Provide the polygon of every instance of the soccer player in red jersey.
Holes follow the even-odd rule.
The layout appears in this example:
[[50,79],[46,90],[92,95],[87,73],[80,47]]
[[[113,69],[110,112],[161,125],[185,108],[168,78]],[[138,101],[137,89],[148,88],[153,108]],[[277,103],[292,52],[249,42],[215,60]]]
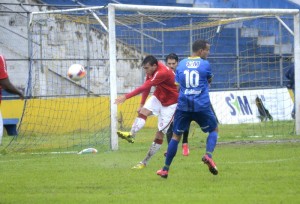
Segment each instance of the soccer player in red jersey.
[[[124,132],[118,131],[117,133],[119,137],[126,140],[131,143],[134,143],[134,139],[137,132],[144,127],[147,117],[153,114],[158,116],[158,129],[155,135],[155,138],[145,158],[139,163],[132,168],[135,169],[143,169],[151,158],[160,148],[163,142],[164,135],[167,131],[169,126],[172,122],[174,113],[177,105],[178,93],[177,88],[175,84],[175,75],[172,69],[159,62],[154,56],[150,55],[143,60],[142,65],[146,73],[146,80],[144,84],[127,94],[120,96],[115,100],[115,104],[119,104],[132,97],[142,93],[142,96],[139,109],[138,110],[138,116],[135,120],[133,124],[130,132]],[[149,94],[152,86],[155,86],[156,88],[152,96],[146,101]]]
[[[21,91],[16,88],[10,81],[8,75],[6,65],[6,61],[4,57],[5,56],[0,55],[0,105],[1,103],[2,93],[2,89],[4,89],[8,92],[10,93],[19,95],[21,99],[24,99],[24,97]],[[3,133],[3,121],[2,116],[0,111],[0,144],[1,144]]]

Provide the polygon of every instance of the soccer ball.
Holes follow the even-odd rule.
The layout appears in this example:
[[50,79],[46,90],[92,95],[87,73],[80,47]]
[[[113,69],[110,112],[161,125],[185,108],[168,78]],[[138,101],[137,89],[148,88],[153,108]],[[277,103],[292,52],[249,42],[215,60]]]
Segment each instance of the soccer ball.
[[86,72],[84,67],[80,64],[74,64],[69,67],[68,72],[67,74],[70,79],[76,81],[78,81],[82,79],[86,76]]

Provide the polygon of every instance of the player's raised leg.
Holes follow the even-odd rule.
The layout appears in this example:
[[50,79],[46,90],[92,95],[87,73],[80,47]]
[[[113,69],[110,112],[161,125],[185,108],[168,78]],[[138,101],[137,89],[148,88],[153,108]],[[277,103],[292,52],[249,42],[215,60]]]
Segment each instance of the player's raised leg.
[[137,132],[143,128],[147,119],[147,116],[151,114],[151,111],[145,108],[142,108],[139,113],[138,117],[137,117],[132,125],[131,131],[129,132],[118,131],[117,133],[119,137],[126,140],[130,143],[134,143],[134,139]]

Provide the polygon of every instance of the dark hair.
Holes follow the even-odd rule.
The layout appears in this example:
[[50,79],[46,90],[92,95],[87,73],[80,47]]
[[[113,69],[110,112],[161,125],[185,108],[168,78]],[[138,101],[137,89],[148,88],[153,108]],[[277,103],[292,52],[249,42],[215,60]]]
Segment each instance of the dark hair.
[[142,66],[147,64],[148,62],[152,67],[154,64],[158,65],[158,61],[153,55],[149,55],[147,56],[146,56],[142,63]]
[[178,62],[179,58],[178,57],[175,53],[171,53],[166,57],[166,61],[167,63],[168,59],[175,59],[176,62]]
[[193,43],[192,47],[192,51],[195,52],[196,52],[201,49],[205,49],[207,46],[208,43],[209,45],[208,41],[204,40],[197,40]]

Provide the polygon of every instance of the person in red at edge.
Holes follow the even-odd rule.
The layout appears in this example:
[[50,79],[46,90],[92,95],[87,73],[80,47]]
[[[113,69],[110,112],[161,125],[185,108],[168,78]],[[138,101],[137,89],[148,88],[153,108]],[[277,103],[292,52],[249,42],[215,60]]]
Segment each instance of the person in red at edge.
[[[0,55],[0,104],[1,106],[2,93],[2,89],[4,89],[8,92],[10,93],[19,95],[21,99],[24,99],[23,93],[19,90],[10,82],[7,71],[6,65],[6,61],[4,57],[5,56]],[[0,144],[1,144],[3,133],[3,121],[1,113],[1,110],[0,113]]]
[[[138,116],[135,120],[133,124],[130,132],[124,132],[118,131],[117,133],[119,137],[126,140],[131,143],[134,143],[134,139],[137,132],[144,127],[147,117],[153,114],[158,116],[158,129],[155,135],[155,138],[145,158],[131,169],[141,169],[145,168],[148,162],[151,158],[160,148],[163,142],[164,135],[167,131],[169,126],[172,122],[174,113],[177,105],[178,93],[177,88],[175,84],[175,74],[172,69],[166,66],[162,63],[157,60],[154,56],[150,55],[143,60],[142,65],[146,73],[146,80],[144,84],[127,94],[120,96],[115,100],[115,104],[119,104],[124,102],[128,99],[142,93],[142,96],[139,109],[138,110]],[[149,94],[152,86],[155,86],[156,88],[152,96],[146,101]]]

